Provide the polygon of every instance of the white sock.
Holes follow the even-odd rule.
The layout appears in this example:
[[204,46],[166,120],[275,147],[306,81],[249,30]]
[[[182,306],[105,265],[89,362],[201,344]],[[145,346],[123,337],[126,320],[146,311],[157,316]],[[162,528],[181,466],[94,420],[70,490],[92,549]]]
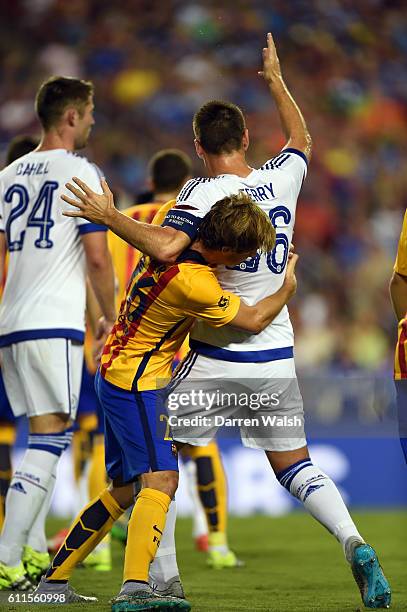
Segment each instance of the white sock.
[[185,469],[185,473],[187,477],[187,482],[188,490],[193,506],[193,515],[192,513],[193,525],[192,534],[194,538],[208,534],[208,525],[206,515],[204,510],[198,493],[197,486],[196,464],[193,460],[186,462]]
[[319,468],[313,465],[309,458],[298,462],[277,475],[278,481],[289,490],[291,494],[302,502],[307,511],[333,534],[342,545],[344,552],[347,540],[351,537],[363,541],[348,511],[338,490],[332,480]]
[[56,481],[56,466],[54,467],[48,486],[48,492],[34,521],[29,532],[26,545],[38,552],[43,553],[48,552],[47,542],[45,530],[45,524],[51,503]]
[[160,544],[155,557],[150,566],[149,574],[152,581],[158,584],[159,586],[176,576],[179,576],[179,572],[176,559],[175,538],[176,508],[175,499],[170,504],[169,509],[167,513],[166,522]]
[[0,561],[12,567],[18,566],[21,561],[23,547],[27,542],[29,532],[48,493],[50,483],[54,481],[52,474],[60,456],[44,450],[28,448],[18,469],[13,476],[6,498],[6,508],[5,519],[2,533],[0,537]]

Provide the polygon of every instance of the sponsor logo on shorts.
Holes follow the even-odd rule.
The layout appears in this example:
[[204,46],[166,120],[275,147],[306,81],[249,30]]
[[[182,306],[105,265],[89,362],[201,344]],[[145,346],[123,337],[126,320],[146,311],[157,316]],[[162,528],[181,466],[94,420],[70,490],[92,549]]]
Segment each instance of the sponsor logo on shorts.
[[223,296],[219,299],[218,304],[218,305],[221,309],[226,310],[229,305],[230,301],[230,298],[225,296]]

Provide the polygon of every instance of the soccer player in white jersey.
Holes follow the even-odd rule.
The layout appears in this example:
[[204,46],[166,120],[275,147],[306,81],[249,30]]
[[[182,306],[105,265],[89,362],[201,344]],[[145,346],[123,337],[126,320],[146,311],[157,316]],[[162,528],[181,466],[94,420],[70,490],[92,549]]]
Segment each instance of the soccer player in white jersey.
[[100,336],[109,329],[115,317],[113,268],[107,245],[105,227],[82,220],[70,219],[62,215],[61,195],[67,180],[73,173],[78,174],[96,190],[100,190],[100,177],[96,168],[86,159],[76,155],[72,152],[85,146],[93,124],[93,85],[89,82],[73,78],[53,77],[40,86],[36,99],[36,110],[43,129],[42,137],[37,149],[18,159],[0,172],[0,252],[3,265],[7,249],[9,253],[8,273],[0,309],[0,350],[5,387],[15,416],[26,414],[29,420],[28,447],[11,483],[6,500],[6,517],[0,541],[0,588],[26,589],[31,586],[24,570],[39,574],[49,563],[44,530],[44,525],[54,486],[58,460],[72,437],[69,428],[75,418],[82,368],[87,274],[98,299],[103,314],[99,329]]
[[[175,206],[168,214],[161,228],[147,227],[124,218],[114,208],[112,196],[104,183],[104,196],[98,196],[77,182],[82,191],[71,186],[71,192],[78,197],[77,206],[85,218],[107,224],[113,231],[149,255],[164,260],[173,260],[198,234],[200,220],[216,201],[240,190],[250,194],[260,207],[268,213],[276,228],[277,238],[275,250],[265,256],[259,254],[234,269],[218,266],[218,276],[222,286],[237,293],[250,304],[263,297],[272,285],[277,291],[282,285],[295,218],[296,201],[306,174],[311,151],[311,140],[302,115],[284,83],[272,35],[267,35],[267,48],[263,49],[263,76],[275,101],[283,129],[288,140],[283,150],[257,170],[247,164],[245,154],[250,142],[242,112],[235,105],[216,101],[205,104],[195,115],[193,124],[197,154],[203,160],[209,177],[191,180],[180,193]],[[198,387],[209,393],[218,391],[233,392],[239,384],[246,394],[265,392],[270,397],[279,396],[278,405],[261,406],[265,414],[292,419],[301,425],[291,428],[241,427],[243,445],[263,449],[279,481],[342,545],[366,606],[373,608],[388,607],[392,593],[372,547],[366,544],[357,529],[335,485],[329,477],[313,464],[309,456],[303,426],[303,407],[296,377],[293,355],[293,332],[286,306],[267,329],[255,336],[232,330],[211,330],[200,321],[191,332],[190,352],[176,374],[177,392],[192,391]],[[173,436],[178,441],[199,444],[213,436],[217,431],[210,419],[196,428],[183,426],[180,417],[232,416],[236,407],[217,402],[208,413],[204,406],[178,406]],[[71,197],[66,202],[76,203]]]

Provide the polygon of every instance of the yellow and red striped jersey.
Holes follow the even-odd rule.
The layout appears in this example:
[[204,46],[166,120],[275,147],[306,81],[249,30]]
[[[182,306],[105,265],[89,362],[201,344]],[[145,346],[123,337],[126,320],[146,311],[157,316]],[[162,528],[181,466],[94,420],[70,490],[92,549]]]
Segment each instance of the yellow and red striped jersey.
[[[116,310],[118,311],[126,289],[132,274],[141,257],[141,253],[136,249],[112,232],[109,232],[108,236],[109,248],[111,253],[116,276],[117,285],[116,294]],[[150,223],[157,225],[161,225],[167,213],[175,204],[177,200],[173,199],[163,205],[160,203],[152,203],[136,205],[124,210],[123,213],[141,222]],[[188,336],[175,356],[176,363],[182,360],[189,350]]]
[[[108,231],[108,239],[109,249],[112,256],[113,264],[116,276],[117,287],[116,296],[116,307],[118,312],[128,283],[140,257],[140,252],[111,231]],[[153,202],[145,204],[135,205],[123,211],[124,214],[138,221],[148,223],[152,222],[157,212],[162,204]]]
[[[407,343],[407,315],[399,321],[398,328],[398,339],[395,352],[394,367],[394,378],[398,380],[407,378],[407,355],[406,351]],[[404,276],[407,276],[407,210],[406,212],[403,221],[402,229],[399,240],[397,254],[394,269],[395,272]]]
[[199,254],[193,251],[186,251],[176,264],[163,265],[152,261],[147,257],[142,257],[132,276],[116,322],[106,343],[101,360],[101,374],[109,382],[124,389],[138,391],[162,388],[167,385],[171,375],[172,363],[175,355],[181,346],[195,318],[205,319],[212,326],[219,327],[229,323],[237,314],[241,298],[222,289],[218,282],[214,273]]

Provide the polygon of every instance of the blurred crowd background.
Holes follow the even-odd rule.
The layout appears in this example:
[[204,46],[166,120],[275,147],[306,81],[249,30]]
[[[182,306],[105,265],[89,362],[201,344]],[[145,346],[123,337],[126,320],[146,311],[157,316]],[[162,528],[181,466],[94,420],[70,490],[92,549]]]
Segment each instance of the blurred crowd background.
[[196,175],[204,172],[193,150],[191,119],[197,108],[210,98],[227,99],[240,105],[246,114],[251,137],[249,162],[256,167],[277,152],[285,143],[267,87],[257,73],[261,66],[261,53],[267,30],[273,31],[285,78],[306,118],[314,141],[314,155],[299,203],[294,241],[300,256],[298,294],[291,309],[296,333],[297,361],[301,371],[391,373],[396,327],[388,296],[388,286],[407,199],[407,140],[406,117],[407,85],[407,10],[403,0],[254,0],[246,1],[124,0],[112,3],[106,0],[15,0],[1,3],[0,70],[0,148],[3,154],[9,140],[18,133],[39,133],[33,107],[33,98],[41,81],[54,73],[91,79],[95,84],[96,122],[86,154],[102,168],[122,207],[135,202],[139,193],[146,190],[147,161],[159,148],[178,147],[193,156]]

